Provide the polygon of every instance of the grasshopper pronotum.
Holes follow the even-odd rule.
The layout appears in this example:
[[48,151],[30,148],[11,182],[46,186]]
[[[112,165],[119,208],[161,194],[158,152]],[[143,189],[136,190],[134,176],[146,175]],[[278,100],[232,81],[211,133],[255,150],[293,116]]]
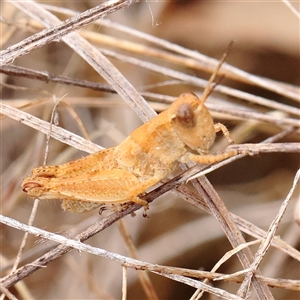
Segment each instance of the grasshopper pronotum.
[[192,161],[205,164],[217,162],[237,154],[237,150],[217,155],[207,154],[214,142],[216,132],[221,130],[229,142],[231,142],[227,128],[220,123],[214,124],[212,117],[204,104],[207,98],[213,89],[212,84],[226,56],[225,54],[212,75],[200,99],[192,93],[186,93],[181,95],[164,111],[151,120],[135,130],[119,145],[58,166],[41,166],[33,169],[31,175],[23,180],[22,189],[31,197],[52,200],[56,199],[63,200],[62,209],[77,212],[89,211],[101,206],[112,206],[115,210],[132,202],[140,203],[147,209],[149,204],[144,200],[140,199],[139,195],[171,173],[178,162],[185,162]]

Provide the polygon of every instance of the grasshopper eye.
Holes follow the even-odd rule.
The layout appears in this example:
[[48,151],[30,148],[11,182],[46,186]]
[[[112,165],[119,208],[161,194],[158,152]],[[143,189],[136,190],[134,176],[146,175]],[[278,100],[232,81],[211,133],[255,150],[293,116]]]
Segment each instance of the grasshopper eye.
[[186,128],[191,128],[196,126],[196,121],[194,113],[192,108],[190,104],[186,103],[183,103],[178,107],[176,112],[174,116],[173,115],[173,119],[181,124],[181,126],[185,127]]

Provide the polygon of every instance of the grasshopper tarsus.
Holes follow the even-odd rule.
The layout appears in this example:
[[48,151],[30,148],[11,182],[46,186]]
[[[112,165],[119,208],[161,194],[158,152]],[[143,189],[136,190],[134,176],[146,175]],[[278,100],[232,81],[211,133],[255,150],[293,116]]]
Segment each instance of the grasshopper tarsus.
[[144,209],[143,214],[144,219],[145,218],[149,218],[148,213],[147,215],[147,210]]

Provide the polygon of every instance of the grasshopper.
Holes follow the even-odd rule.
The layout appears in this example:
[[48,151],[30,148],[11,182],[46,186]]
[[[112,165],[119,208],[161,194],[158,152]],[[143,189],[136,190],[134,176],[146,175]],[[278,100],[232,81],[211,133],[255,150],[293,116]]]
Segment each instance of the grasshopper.
[[33,169],[31,175],[23,180],[22,189],[30,197],[49,200],[63,200],[62,209],[77,212],[89,211],[98,207],[119,210],[133,202],[138,203],[148,209],[148,203],[138,196],[170,174],[179,162],[184,163],[191,161],[203,164],[215,163],[237,154],[237,150],[216,155],[208,153],[215,140],[216,132],[222,131],[230,144],[232,142],[227,128],[220,123],[214,124],[213,119],[208,110],[204,105],[207,98],[213,90],[213,82],[225,58],[225,56],[219,63],[211,77],[200,99],[194,93],[186,93],[181,95],[164,111],[134,131],[122,142],[118,146],[106,149],[71,162],[55,166],[41,166]]

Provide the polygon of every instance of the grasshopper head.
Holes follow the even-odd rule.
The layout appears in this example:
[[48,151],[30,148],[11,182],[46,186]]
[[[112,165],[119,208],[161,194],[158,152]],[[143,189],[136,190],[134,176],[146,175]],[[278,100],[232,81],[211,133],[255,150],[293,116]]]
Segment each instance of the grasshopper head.
[[171,124],[174,131],[183,142],[190,148],[197,151],[201,154],[206,154],[213,144],[215,139],[215,130],[213,120],[209,112],[202,101],[196,95],[192,93],[186,93],[179,96],[172,104],[168,110],[169,112],[169,119]]

